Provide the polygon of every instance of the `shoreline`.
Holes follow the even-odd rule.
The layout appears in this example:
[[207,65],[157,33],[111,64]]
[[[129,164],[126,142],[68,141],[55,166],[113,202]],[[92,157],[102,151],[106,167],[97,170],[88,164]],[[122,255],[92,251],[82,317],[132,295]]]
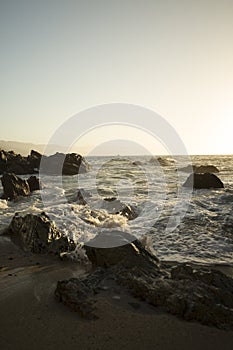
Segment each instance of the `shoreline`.
[[[60,261],[55,257],[25,253],[9,240],[1,241],[0,274],[1,278],[0,297],[1,316],[0,327],[0,345],[3,350],[23,349],[74,349],[91,350],[104,349],[162,349],[166,350],[185,349],[203,349],[207,348],[229,350],[233,347],[233,332],[221,330],[194,322],[187,322],[164,312],[161,308],[157,308],[131,296],[126,290],[118,285],[101,292],[97,298],[98,320],[87,320],[80,317],[78,313],[72,312],[62,304],[55,301],[54,292],[58,280],[81,276],[87,270],[75,262]],[[233,268],[224,266],[218,268],[227,270],[227,274],[233,276]]]

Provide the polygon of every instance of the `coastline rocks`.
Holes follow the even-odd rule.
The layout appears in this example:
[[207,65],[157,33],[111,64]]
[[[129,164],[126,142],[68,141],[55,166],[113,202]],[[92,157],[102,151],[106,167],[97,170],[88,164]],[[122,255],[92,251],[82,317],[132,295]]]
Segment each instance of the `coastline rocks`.
[[78,190],[76,199],[77,203],[77,204],[82,205],[86,205],[87,203],[86,199],[84,198],[90,198],[91,196],[91,194],[87,191],[82,188]]
[[164,166],[170,166],[174,164],[174,160],[171,161],[165,158],[159,157],[151,157],[149,161],[149,163],[159,166],[159,165]]
[[87,161],[80,155],[75,153],[67,154],[57,152],[56,154],[47,157],[43,156],[41,163],[41,172],[46,174],[53,175],[76,175],[80,173],[85,173],[89,171],[90,171],[90,167]]
[[185,187],[192,187],[195,189],[203,189],[220,188],[224,188],[224,186],[222,182],[216,175],[208,173],[201,174],[197,174],[196,173],[189,175],[189,176],[183,185]]
[[70,242],[67,237],[60,233],[58,229],[54,223],[49,218],[44,212],[39,215],[35,215],[29,214],[23,217],[18,215],[18,213],[16,213],[13,218],[5,234],[9,234],[11,238],[14,243],[20,246],[25,250],[34,253],[49,253],[57,255],[63,252],[71,251],[75,249],[74,243]]
[[15,175],[16,174],[4,174],[1,178],[1,180],[3,188],[4,193],[3,194],[2,199],[7,199],[12,200],[17,198],[17,197],[30,195],[30,188],[28,182],[25,180],[23,180]]
[[26,180],[24,180],[14,174],[10,174],[6,173],[1,178],[1,180],[3,188],[3,194],[1,198],[3,199],[12,200],[19,198],[17,197],[25,196],[29,196],[33,191],[41,189],[40,188],[39,180],[36,176],[32,176]]
[[203,165],[199,166],[195,165],[189,165],[185,167],[178,169],[184,172],[195,173],[219,173],[219,169],[213,165]]
[[107,236],[96,238],[85,245],[86,252],[93,265],[98,267],[96,270],[81,278],[75,278],[65,281],[59,281],[55,293],[56,299],[66,305],[72,310],[80,312],[83,317],[92,318],[98,318],[98,311],[95,307],[95,303],[97,299],[96,295],[100,292],[104,293],[102,286],[111,285],[112,281],[126,288],[135,297],[139,298],[148,302],[152,305],[161,307],[166,311],[183,319],[201,322],[202,324],[214,326],[223,329],[229,329],[233,330],[233,279],[216,270],[183,264],[177,264],[172,266],[159,264],[158,259],[145,250],[138,240],[132,240],[132,235],[129,242],[125,233],[118,232],[118,237],[127,242],[125,246],[110,248],[98,248],[89,245],[99,244],[98,239],[103,240],[108,238]]
[[9,173],[14,173],[18,175],[34,174],[38,173],[41,164],[43,164],[44,173],[53,175],[62,173],[64,175],[75,175],[79,173],[84,173],[89,171],[90,167],[88,163],[81,155],[74,153],[67,154],[59,153],[49,156],[42,156],[39,152],[32,150],[28,156],[24,157],[11,151],[7,152],[3,150],[0,150],[0,174]]

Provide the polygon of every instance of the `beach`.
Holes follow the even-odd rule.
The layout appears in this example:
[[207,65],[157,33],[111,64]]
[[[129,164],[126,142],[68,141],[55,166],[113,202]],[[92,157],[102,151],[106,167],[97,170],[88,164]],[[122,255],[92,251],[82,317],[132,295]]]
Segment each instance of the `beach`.
[[[8,350],[18,349],[22,350],[33,349],[91,349],[95,350],[100,349],[181,349],[232,349],[233,343],[233,332],[220,330],[214,327],[205,326],[192,322],[186,322],[146,303],[134,298],[121,287],[117,286],[115,291],[104,291],[98,295],[97,302],[98,320],[87,320],[80,317],[78,313],[72,312],[66,307],[54,299],[54,292],[58,280],[79,276],[85,272],[84,268],[75,263],[60,261],[56,258],[44,255],[34,255],[24,252],[5,238],[1,242],[1,269],[0,274],[1,278],[0,299],[1,316],[0,327],[0,343],[1,349]],[[221,267],[229,275],[233,275],[233,269]]]

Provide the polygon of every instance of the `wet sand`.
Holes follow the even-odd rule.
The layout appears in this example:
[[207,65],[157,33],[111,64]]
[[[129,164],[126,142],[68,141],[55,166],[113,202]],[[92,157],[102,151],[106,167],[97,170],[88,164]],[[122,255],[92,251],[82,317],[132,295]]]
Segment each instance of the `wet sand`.
[[[41,256],[25,253],[19,248],[14,245],[5,237],[0,243],[0,308],[1,312],[0,323],[0,348],[6,350],[68,349],[93,350],[128,349],[136,350],[146,349],[181,350],[194,349],[229,350],[233,348],[233,332],[220,330],[213,327],[204,326],[197,323],[187,322],[181,320],[132,297],[119,287],[114,290],[104,291],[98,295],[97,307],[99,319],[92,321],[83,319],[76,313],[70,311],[66,307],[54,300],[54,291],[58,280],[74,277],[84,273],[84,269],[74,263],[62,262],[53,257]],[[231,268],[221,267],[228,274],[233,275]]]

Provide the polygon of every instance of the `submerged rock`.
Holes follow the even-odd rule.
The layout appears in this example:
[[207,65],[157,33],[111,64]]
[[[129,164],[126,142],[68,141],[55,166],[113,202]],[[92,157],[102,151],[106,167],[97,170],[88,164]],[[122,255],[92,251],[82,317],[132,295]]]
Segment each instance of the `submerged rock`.
[[91,194],[87,191],[81,188],[81,189],[78,190],[76,200],[79,205],[86,205],[87,203],[86,198],[90,198],[91,196]]
[[72,310],[80,312],[82,316],[89,318],[94,318],[98,317],[98,311],[95,307],[96,298],[96,294],[103,290],[102,286],[107,285],[108,281],[113,280],[117,283],[127,288],[134,296],[146,301],[155,306],[159,306],[168,312],[186,320],[198,321],[206,325],[215,326],[219,328],[233,330],[233,279],[216,270],[191,266],[187,264],[177,264],[171,267],[164,265],[160,265],[158,259],[146,250],[140,242],[136,239],[132,241],[133,237],[121,232],[115,233],[122,243],[127,243],[123,246],[119,246],[114,248],[96,248],[95,246],[109,238],[107,233],[104,237],[100,237],[102,233],[93,240],[90,241],[85,247],[88,258],[97,269],[86,276],[79,278],[58,282],[55,294],[57,299],[65,304]]
[[2,199],[7,199],[12,200],[17,198],[21,196],[26,196],[30,195],[30,188],[28,182],[25,180],[23,180],[15,175],[16,174],[7,174],[9,173],[2,175],[1,180],[3,188],[3,194]]
[[208,173],[200,174],[196,174],[196,173],[190,175],[183,185],[185,187],[192,187],[195,189],[203,189],[220,188],[224,188],[224,186],[222,182],[216,175]]
[[20,216],[16,213],[11,222],[5,234],[9,234],[13,242],[20,246],[25,250],[34,253],[50,253],[58,255],[59,253],[70,251],[75,249],[74,243],[69,241],[67,237],[63,235],[45,213],[41,213],[40,215],[35,215],[29,214],[24,217]]

